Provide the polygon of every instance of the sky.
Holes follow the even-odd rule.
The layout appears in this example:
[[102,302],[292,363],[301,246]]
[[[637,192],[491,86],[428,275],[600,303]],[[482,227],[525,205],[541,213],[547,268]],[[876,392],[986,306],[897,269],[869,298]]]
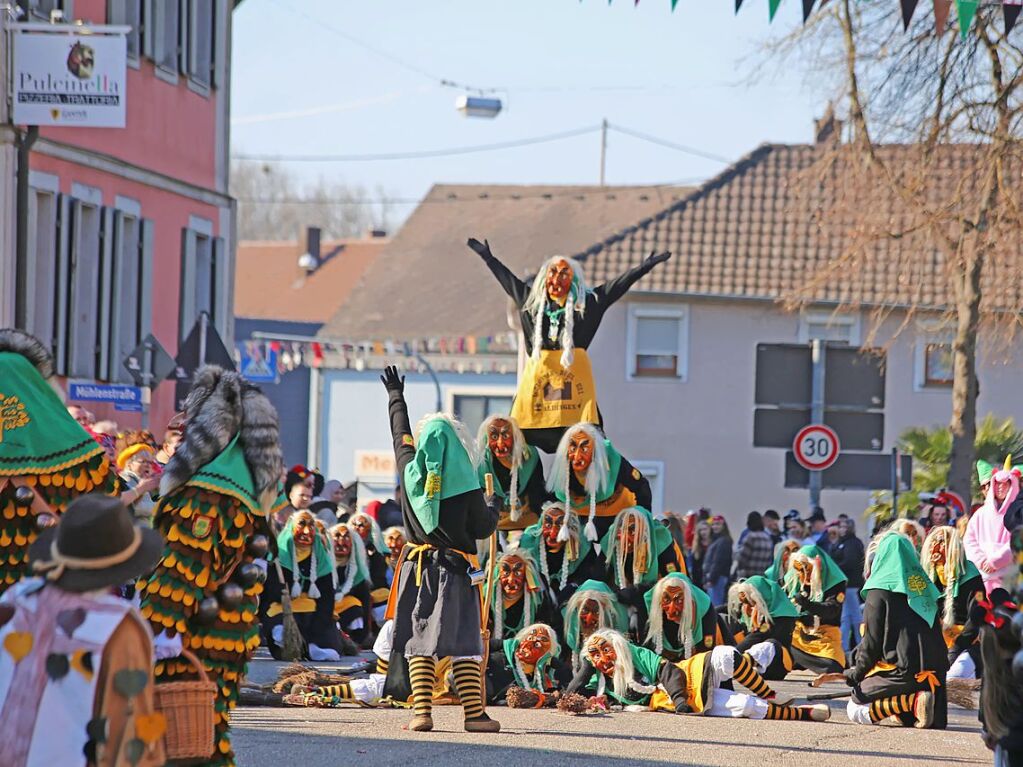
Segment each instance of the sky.
[[[232,62],[232,155],[375,155],[469,147],[515,141],[599,126],[602,120],[697,151],[688,153],[609,131],[605,177],[608,184],[693,184],[710,177],[763,142],[800,143],[811,141],[813,118],[823,113],[825,96],[797,63],[764,62],[761,48],[770,35],[781,35],[801,24],[800,2],[784,0],[773,24],[768,23],[767,0],[747,0],[736,16],[732,0],[680,0],[673,14],[670,0],[618,0],[612,4],[597,0],[247,0],[235,11]],[[286,163],[307,182],[320,178],[363,187],[368,202],[382,195],[412,201],[421,198],[434,183],[597,184],[600,166],[600,132],[595,131],[551,142],[454,156],[393,160]],[[468,89],[441,85],[440,79],[490,91],[504,102],[504,110],[495,120],[466,118],[455,110],[455,100]],[[395,209],[398,219],[412,210],[411,201]]]

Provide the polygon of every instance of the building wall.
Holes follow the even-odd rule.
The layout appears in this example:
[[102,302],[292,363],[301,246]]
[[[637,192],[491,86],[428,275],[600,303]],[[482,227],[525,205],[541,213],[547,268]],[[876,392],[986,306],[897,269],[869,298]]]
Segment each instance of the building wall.
[[[705,505],[726,516],[733,528],[741,527],[749,510],[796,508],[806,514],[809,491],[783,488],[784,450],[752,447],[756,343],[798,343],[800,315],[786,313],[772,304],[635,297],[634,302],[689,306],[688,375],[685,381],[626,381],[627,301],[610,309],[591,349],[600,402],[608,435],[631,461],[664,461],[664,508],[683,511]],[[951,388],[918,391],[914,384],[915,336],[910,330],[892,342],[887,357],[884,451],[889,450],[905,427],[947,424],[951,410]],[[984,352],[980,373],[979,418],[990,412],[1023,422],[1023,407],[1017,395],[1021,363],[1006,364],[1004,352]],[[820,500],[829,518],[843,512],[859,517],[870,500],[867,492],[824,490]],[[890,339],[897,319],[882,327],[879,339]]]
[[[388,396],[379,379],[380,371],[323,370],[313,376],[311,401],[320,403],[320,411],[313,409],[311,424],[322,424],[319,433],[311,434],[316,454],[309,458],[329,478],[336,478],[347,484],[355,478],[355,450],[366,450],[388,452],[393,451],[388,414]],[[442,403],[446,410],[454,393],[489,392],[513,395],[516,380],[514,374],[453,374],[441,373],[438,377],[440,382]],[[410,374],[406,378],[405,395],[413,428],[421,416],[436,411],[436,387],[428,375]],[[359,500],[361,504],[379,495],[389,497],[394,488],[394,478],[380,477],[378,481],[360,485]]]

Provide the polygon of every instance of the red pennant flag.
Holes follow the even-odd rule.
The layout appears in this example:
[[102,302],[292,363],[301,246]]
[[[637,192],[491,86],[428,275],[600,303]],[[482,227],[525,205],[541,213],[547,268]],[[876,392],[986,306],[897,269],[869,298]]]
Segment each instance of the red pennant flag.
[[809,17],[812,11],[815,1],[816,0],[802,0],[803,22],[805,24]]
[[917,4],[918,0],[901,0],[902,16],[904,27],[904,31],[908,30],[911,20]]
[[940,37],[946,29],[951,5],[951,0],[933,0],[935,19],[935,23],[936,35]]
[[1003,0],[1003,13],[1005,25],[1005,33],[1007,36],[1014,26],[1023,8],[1023,0]]

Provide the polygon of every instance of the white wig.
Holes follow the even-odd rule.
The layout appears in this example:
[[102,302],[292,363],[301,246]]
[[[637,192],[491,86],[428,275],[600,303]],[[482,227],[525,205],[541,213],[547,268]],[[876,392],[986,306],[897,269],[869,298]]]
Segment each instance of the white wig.
[[[568,600],[564,611],[567,637],[567,628],[573,621],[580,635],[582,630],[580,615],[583,607],[587,601],[593,601],[597,606],[597,630],[614,628],[617,621],[617,612],[614,595],[602,591],[578,589]],[[577,649],[573,647],[573,670],[578,671],[581,664],[579,653]]]
[[[300,571],[297,553],[297,545],[294,538],[294,529],[299,519],[308,519],[313,525],[314,535],[321,536],[320,524],[313,514],[307,510],[299,510],[290,516],[287,523],[290,527],[291,536],[290,541],[292,560],[294,564],[293,583],[290,594],[292,598],[297,599],[302,593],[302,582],[303,578]],[[317,547],[315,541],[310,548],[310,566],[307,593],[311,599],[317,600],[321,595],[316,582],[316,574],[318,570],[317,553]],[[327,550],[333,560],[333,546],[328,542]]]
[[498,637],[503,636],[504,626],[504,604],[501,595],[501,588],[498,576],[501,564],[511,558],[519,558],[524,564],[524,581],[522,595],[522,614],[523,626],[533,623],[537,607],[536,598],[540,587],[536,562],[528,551],[515,546],[499,556],[494,563],[494,598],[492,602],[492,607],[494,627],[493,636]]
[[[552,627],[543,623],[533,623],[524,627],[514,637],[516,648],[533,632],[539,630],[546,633],[551,643],[551,649],[544,658],[555,658],[560,656],[561,648],[557,635]],[[514,673],[518,684],[525,689],[543,692],[544,686],[541,663],[537,663],[531,679],[526,673],[520,660],[515,655],[514,662]]]
[[581,263],[574,259],[562,256],[554,256],[545,262],[535,277],[528,296],[523,306],[523,312],[532,313],[534,321],[534,330],[532,342],[532,357],[539,357],[542,341],[543,316],[548,302],[546,279],[550,267],[557,262],[565,261],[573,271],[573,279],[565,305],[564,320],[560,335],[562,353],[560,362],[563,368],[569,368],[574,360],[574,348],[573,335],[575,314],[583,315],[585,309],[586,297],[589,291]]
[[[762,624],[772,625],[774,621],[769,609],[760,592],[751,584],[747,580],[733,584],[729,589],[727,604],[729,616],[734,620],[742,623],[748,631],[757,631]],[[740,596],[745,597],[746,602],[752,605],[752,615],[747,615],[740,600]]]
[[379,554],[388,551],[384,536],[378,522],[371,516],[364,512],[357,512],[348,519],[349,523],[354,523],[356,519],[363,518],[369,522],[371,528],[370,539],[374,548]]
[[945,551],[945,559],[943,567],[944,585],[944,602],[942,620],[942,627],[947,629],[955,625],[954,612],[954,595],[956,584],[966,571],[967,558],[960,534],[954,527],[947,525],[933,527],[924,541],[921,554],[921,565],[926,574],[934,581],[937,573],[937,567],[932,560],[932,555],[937,542],[943,539]]
[[435,412],[423,416],[416,425],[414,437],[417,441],[422,430],[427,423],[434,420],[441,419],[446,420],[452,427],[466,452],[471,463],[475,466],[480,465],[475,443],[465,425],[457,419],[443,412]]
[[587,539],[594,542],[598,540],[594,519],[596,513],[597,495],[606,493],[609,489],[606,484],[615,478],[608,478],[609,462],[604,438],[593,424],[579,423],[566,430],[559,443],[553,462],[550,476],[547,483],[547,489],[554,492],[561,489],[567,502],[571,497],[570,482],[572,471],[567,455],[569,443],[576,434],[583,433],[589,437],[593,445],[593,458],[585,476],[584,489],[589,498],[589,511],[585,530]]
[[[657,569],[656,554],[653,549],[653,531],[651,527],[652,517],[644,510],[638,507],[633,507],[623,510],[616,515],[610,529],[608,549],[603,555],[609,560],[613,559],[619,587],[636,585],[642,582],[647,572]],[[627,552],[619,539],[619,532],[627,527],[630,520],[635,522],[635,536],[631,552]],[[625,567],[630,553],[632,556],[631,573],[627,573]]]
[[[584,651],[588,656],[589,650],[602,640],[608,642],[614,649],[617,657],[612,678],[614,694],[624,701],[630,689],[641,694],[652,694],[656,689],[656,685],[646,685],[636,681],[631,649],[627,640],[621,633],[612,629],[603,629],[593,633],[587,640],[584,646]],[[604,695],[606,683],[604,675],[598,671],[598,683],[597,696]]]
[[528,459],[530,449],[520,428],[514,418],[504,415],[491,415],[483,421],[477,433],[477,461],[482,464],[482,459],[488,449],[488,434],[491,427],[496,421],[504,421],[510,424],[513,436],[512,453],[512,465],[510,471],[510,486],[508,497],[511,519],[516,522],[520,520],[522,511],[519,501],[518,472],[523,462]]
[[684,607],[679,626],[679,638],[682,644],[685,659],[691,658],[694,650],[693,634],[696,629],[695,600],[690,586],[686,579],[673,577],[664,577],[657,582],[652,591],[650,611],[646,641],[653,641],[657,655],[663,655],[665,641],[664,626],[664,614],[660,605],[662,597],[669,586],[679,587],[683,590],[685,597]]
[[926,536],[926,532],[921,524],[915,520],[907,518],[901,518],[894,520],[891,524],[891,529],[903,534],[911,540],[918,555],[921,547]]
[[334,570],[335,603],[349,593],[354,584],[354,580],[361,568],[364,573],[368,573],[368,560],[364,542],[358,532],[350,522],[336,524],[329,529],[331,540],[330,549],[333,553],[333,534],[336,529],[344,527],[349,530],[352,545],[352,549],[348,562],[344,567],[344,582],[340,581],[337,572],[337,566]]
[[[578,559],[580,547],[579,543],[581,534],[579,517],[574,510],[566,509],[564,504],[557,502],[549,502],[545,504],[539,521],[542,527],[544,517],[552,510],[557,510],[564,513],[564,520],[558,535],[558,540],[565,543],[559,580],[560,585],[564,587],[568,581],[570,563]],[[549,555],[546,544],[541,540],[539,547],[539,566],[541,572],[548,583],[552,583],[548,560]]]

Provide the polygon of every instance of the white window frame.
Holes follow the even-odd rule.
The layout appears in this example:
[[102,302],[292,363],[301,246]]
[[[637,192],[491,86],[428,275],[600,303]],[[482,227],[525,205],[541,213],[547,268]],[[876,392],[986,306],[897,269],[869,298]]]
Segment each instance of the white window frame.
[[[39,0],[27,0],[26,5],[28,12],[28,21],[39,20],[49,23],[50,17],[48,12],[44,13],[38,10],[39,4]],[[74,18],[74,5],[73,0],[59,0],[56,4],[63,13],[63,22],[69,24],[73,22]]]
[[665,465],[663,460],[630,460],[633,467],[640,471],[649,483],[651,492],[651,512],[655,518],[659,519],[664,517],[664,487]]
[[[625,366],[626,380],[630,382],[686,382],[688,378],[688,358],[690,315],[689,306],[685,304],[664,304],[629,303],[627,309],[626,348]],[[675,376],[652,376],[636,375],[637,339],[638,328],[640,319],[674,319],[680,323],[677,355],[677,371]]]
[[[143,10],[145,27],[144,31],[143,50],[153,61],[155,77],[173,85],[178,85],[185,40],[187,16],[179,0],[146,0]],[[165,37],[162,23],[157,23],[157,7],[165,9],[175,7],[178,21],[178,27],[173,62],[173,66],[164,63],[164,47]]]
[[444,413],[454,415],[454,400],[456,396],[497,397],[506,397],[514,399],[516,392],[516,386],[486,385],[463,385],[456,384],[449,386],[445,386],[443,391]]
[[952,384],[927,383],[926,371],[926,354],[927,346],[933,344],[952,344],[954,340],[954,329],[950,328],[947,323],[939,319],[916,319],[916,334],[914,346],[913,377],[913,388],[915,392],[934,392],[947,393],[951,391]]
[[799,321],[798,338],[800,343],[809,343],[813,340],[810,334],[810,325],[844,326],[849,328],[849,346],[859,347],[861,343],[862,318],[860,313],[844,313],[823,309],[810,309],[801,312]]
[[[219,8],[218,0],[184,0],[181,6],[182,38],[182,72],[187,78],[189,90],[208,98],[215,80],[214,70],[217,47],[217,26],[215,21]],[[202,22],[209,22],[209,69],[205,74],[205,82],[197,77],[198,67],[196,44],[199,38],[197,25]],[[205,16],[200,10],[205,3],[210,12]]]
[[[59,260],[61,247],[59,223],[60,217],[60,202],[59,177],[51,174],[29,170],[30,198],[28,228],[29,236],[28,252],[34,254],[35,268],[27,270],[25,287],[27,299],[31,302],[26,316],[27,330],[39,338],[51,351],[55,351],[60,330],[56,319],[60,269]],[[41,278],[50,284],[44,290],[50,301],[39,295],[40,289],[38,282]],[[49,314],[47,321],[39,322],[39,313]],[[47,209],[40,209],[41,198],[47,198]],[[40,231],[47,233],[45,240],[39,238]]]
[[[69,308],[65,318],[67,322],[67,368],[70,375],[78,378],[97,379],[101,370],[100,358],[106,351],[105,337],[109,318],[104,312],[103,291],[105,275],[104,271],[110,260],[104,256],[109,240],[105,235],[105,212],[101,189],[73,182],[71,194],[71,205],[73,216],[73,225],[67,233],[70,246],[68,263],[61,279],[66,280],[68,303]],[[78,219],[88,209],[97,216],[97,251],[99,259],[96,275],[96,292],[87,294],[80,292],[81,280],[79,271],[88,266],[89,244],[78,238],[83,235],[82,222]],[[82,312],[96,314],[95,337],[91,339],[84,336],[76,326],[75,317]],[[91,306],[78,306],[79,300],[91,302]]]

